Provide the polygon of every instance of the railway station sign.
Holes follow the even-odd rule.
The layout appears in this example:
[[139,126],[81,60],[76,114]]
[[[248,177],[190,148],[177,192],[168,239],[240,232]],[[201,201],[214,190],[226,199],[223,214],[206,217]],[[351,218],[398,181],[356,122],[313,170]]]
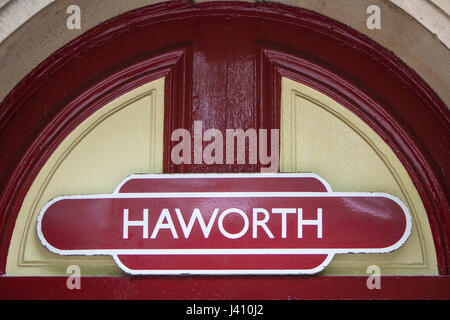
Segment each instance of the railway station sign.
[[112,194],[99,194],[60,196],[47,203],[41,210],[37,225],[38,236],[44,246],[54,253],[62,255],[111,255],[121,269],[130,274],[139,275],[196,274],[312,274],[322,271],[330,262],[335,254],[354,253],[386,253],[397,249],[405,243],[411,231],[411,218],[407,208],[399,199],[384,193],[350,192],[333,192],[325,180],[314,174],[156,174],[152,175],[133,175],[122,181]]

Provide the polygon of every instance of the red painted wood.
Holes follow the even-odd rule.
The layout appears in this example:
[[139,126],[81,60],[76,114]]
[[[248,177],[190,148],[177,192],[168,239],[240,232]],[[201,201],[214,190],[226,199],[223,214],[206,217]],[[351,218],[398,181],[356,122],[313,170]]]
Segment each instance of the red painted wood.
[[66,285],[67,277],[0,277],[0,299],[121,299],[157,299],[172,300],[181,299],[198,300],[211,300],[236,299],[240,300],[285,299],[394,299],[450,299],[450,276],[386,277],[381,277],[381,289],[375,289],[369,290],[366,285],[367,277],[285,276],[281,277],[219,276],[198,277],[194,276],[181,277],[81,277],[81,290],[69,290]]
[[[193,120],[204,120],[205,128],[277,128],[279,124],[278,106],[279,77],[284,74],[321,90],[352,110],[372,127],[391,147],[402,162],[417,187],[428,214],[436,247],[440,274],[448,274],[448,261],[450,257],[450,222],[448,186],[450,167],[448,152],[450,117],[448,109],[423,80],[390,52],[364,36],[337,22],[310,11],[273,4],[227,3],[207,3],[194,6],[189,2],[172,1],[131,11],[95,27],[59,50],[45,60],[16,86],[0,104],[0,213],[0,273],[4,273],[8,248],[15,220],[24,197],[39,170],[57,146],[75,126],[107,102],[138,85],[166,74],[166,105],[175,106],[166,117],[166,143],[172,128],[191,128]],[[422,280],[403,278],[405,289],[395,288],[387,294],[402,296],[420,292],[412,287],[437,290],[439,282],[449,292],[447,277],[433,277]],[[258,166],[194,166],[172,167],[165,149],[165,172],[258,171]],[[175,48],[185,48],[169,67],[149,68],[148,72],[132,68],[150,56],[156,57]],[[105,278],[96,283],[127,285],[139,280]],[[305,278],[294,281],[311,285],[320,292],[318,283],[326,283],[325,278]],[[209,287],[208,278],[194,278],[196,286]],[[7,283],[22,283],[45,280],[1,279]],[[261,47],[273,49],[271,57],[261,57]],[[283,67],[278,67],[272,62],[283,57]],[[244,292],[250,289],[243,279],[239,278]],[[283,283],[282,278],[272,278],[268,283]],[[52,295],[61,289],[50,288],[47,294]],[[354,287],[353,296],[365,294]],[[298,64],[299,59],[308,62]]]
[[[109,67],[102,76],[90,80],[87,73],[82,89],[75,86],[72,100],[64,100],[60,103],[50,104],[43,104],[39,94],[36,99],[22,105],[21,115],[17,116],[17,123],[7,129],[14,131],[14,126],[18,126],[15,133],[5,133],[0,131],[0,144],[4,150],[11,150],[10,154],[4,152],[0,162],[4,167],[3,175],[8,171],[7,161],[8,157],[15,159],[17,150],[27,149],[9,178],[0,180],[4,185],[0,202],[0,206],[5,214],[0,215],[0,251],[2,259],[0,259],[0,274],[5,272],[6,259],[13,230],[15,219],[27,190],[32,182],[31,177],[35,177],[48,158],[64,138],[78,125],[90,115],[110,101],[139,86],[164,76],[170,84],[165,86],[166,96],[165,103],[170,106],[176,97],[180,102],[185,99],[183,95],[184,81],[186,55],[190,48],[180,45],[167,47],[163,50],[152,51],[126,60],[121,63]],[[49,86],[43,89],[52,98],[61,95],[60,86],[62,80],[58,79]],[[59,61],[46,61],[41,66],[48,70],[57,69]],[[13,90],[12,97],[8,96],[2,103],[13,112],[12,108],[17,107],[14,103],[8,104],[15,96]],[[16,90],[22,90],[25,97],[29,89],[26,77]],[[59,114],[50,121],[45,119],[49,114],[51,110],[58,110]],[[24,144],[31,136],[35,137],[33,143],[25,148]],[[19,121],[23,118],[33,124],[28,127]],[[88,68],[73,64],[74,70]],[[172,116],[171,112],[167,112],[166,119]],[[41,105],[41,109],[32,108],[36,105]],[[34,131],[40,131],[36,137]],[[56,89],[51,91],[51,85]],[[23,183],[27,186],[24,190]],[[22,114],[26,112],[31,115]],[[10,136],[14,138],[4,138]]]

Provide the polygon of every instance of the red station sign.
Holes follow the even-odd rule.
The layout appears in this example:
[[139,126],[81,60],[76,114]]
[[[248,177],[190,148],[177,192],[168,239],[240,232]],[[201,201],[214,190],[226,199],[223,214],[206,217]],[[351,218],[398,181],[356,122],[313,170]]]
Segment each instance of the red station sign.
[[407,208],[399,199],[385,193],[374,193],[332,192],[327,182],[315,174],[163,174],[157,175],[133,175],[123,180],[112,194],[58,196],[43,207],[38,218],[37,232],[42,244],[54,253],[62,255],[111,255],[120,268],[130,274],[311,274],[319,272],[327,266],[335,254],[346,253],[386,253],[397,249],[405,243],[411,231],[411,218]]

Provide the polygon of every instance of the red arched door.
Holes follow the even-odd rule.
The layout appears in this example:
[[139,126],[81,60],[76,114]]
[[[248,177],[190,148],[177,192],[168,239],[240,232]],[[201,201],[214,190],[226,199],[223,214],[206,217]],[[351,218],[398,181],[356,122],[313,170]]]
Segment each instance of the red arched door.
[[[109,102],[139,86],[165,76],[164,97],[164,140],[163,173],[191,173],[260,172],[265,165],[258,161],[251,163],[247,151],[245,163],[177,164],[171,160],[171,152],[177,142],[171,140],[171,134],[177,127],[195,131],[194,121],[201,121],[203,129],[214,128],[225,134],[227,128],[254,129],[280,129],[282,80],[286,78],[314,89],[342,105],[364,122],[391,148],[406,170],[419,194],[427,214],[436,251],[439,276],[431,277],[411,276],[386,278],[383,291],[368,291],[361,277],[344,276],[288,277],[267,276],[253,277],[145,277],[131,280],[127,277],[94,277],[83,280],[83,285],[91,290],[66,292],[58,283],[58,277],[1,277],[1,296],[13,295],[19,297],[54,297],[66,296],[100,298],[282,298],[385,298],[420,297],[424,289],[430,297],[448,297],[450,281],[448,277],[449,242],[448,177],[450,166],[448,155],[449,110],[431,89],[411,70],[391,53],[350,28],[313,12],[273,4],[211,3],[193,6],[184,2],[173,2],[141,8],[108,21],[90,30],[46,59],[15,88],[2,103],[0,116],[1,180],[1,248],[0,273],[4,274],[11,237],[22,202],[39,171],[59,145],[80,123]],[[23,286],[40,288],[37,296],[32,291],[22,292]],[[155,286],[167,289],[156,292],[147,289]],[[195,146],[191,151],[192,163],[196,155]],[[118,286],[122,288],[119,292],[112,289]]]

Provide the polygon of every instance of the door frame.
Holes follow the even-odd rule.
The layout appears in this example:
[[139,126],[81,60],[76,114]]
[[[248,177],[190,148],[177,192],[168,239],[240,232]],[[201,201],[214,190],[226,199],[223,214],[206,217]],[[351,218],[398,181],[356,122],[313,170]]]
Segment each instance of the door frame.
[[[274,4],[230,2],[204,3],[194,6],[186,1],[174,1],[153,5],[128,12],[105,22],[86,32],[51,55],[21,81],[0,104],[0,147],[3,152],[0,162],[1,171],[0,179],[0,275],[4,275],[9,246],[16,218],[24,198],[39,171],[59,144],[76,126],[109,101],[138,86],[162,76],[166,76],[165,97],[166,110],[165,141],[173,128],[186,127],[189,122],[190,94],[190,59],[189,43],[174,38],[170,47],[168,39],[158,38],[152,45],[155,49],[144,54],[133,46],[133,41],[143,41],[142,35],[128,38],[130,45],[123,46],[124,35],[132,35],[132,30],[140,30],[182,19],[201,19],[212,15],[260,19],[270,27],[278,28],[280,24],[311,30],[335,45],[337,51],[342,46],[352,49],[353,57],[338,59],[331,57],[332,51],[319,57],[281,43],[259,43],[260,57],[257,66],[260,77],[259,92],[259,109],[271,108],[271,116],[260,119],[265,126],[277,127],[282,75],[304,83],[333,98],[355,113],[380,135],[394,151],[406,169],[419,193],[428,215],[437,254],[439,277],[386,277],[386,287],[393,289],[368,292],[363,277],[194,277],[180,278],[148,277],[135,279],[111,277],[88,277],[82,284],[93,289],[77,293],[67,291],[59,277],[0,277],[0,297],[12,296],[30,298],[37,297],[29,290],[21,290],[22,285],[39,288],[39,297],[60,297],[148,298],[149,288],[157,283],[175,289],[165,294],[152,293],[154,298],[207,298],[213,296],[215,288],[220,288],[221,298],[247,298],[255,285],[274,289],[259,291],[255,298],[285,298],[289,296],[317,298],[337,297],[360,298],[416,298],[422,295],[432,298],[449,298],[450,222],[448,186],[450,167],[448,152],[450,145],[450,117],[448,108],[429,86],[413,71],[388,50],[351,28],[319,14],[303,9]],[[111,290],[94,291],[100,286],[122,286],[127,293],[115,293]],[[353,67],[355,56],[368,69],[364,72]],[[166,149],[164,163],[166,173],[171,171]],[[179,290],[178,285],[193,284],[192,289]],[[245,288],[237,294],[232,288],[237,286]],[[173,112],[174,108],[182,108],[183,112]],[[373,74],[374,66],[382,70]],[[98,55],[106,58],[99,63]],[[105,57],[106,50],[112,54]]]

